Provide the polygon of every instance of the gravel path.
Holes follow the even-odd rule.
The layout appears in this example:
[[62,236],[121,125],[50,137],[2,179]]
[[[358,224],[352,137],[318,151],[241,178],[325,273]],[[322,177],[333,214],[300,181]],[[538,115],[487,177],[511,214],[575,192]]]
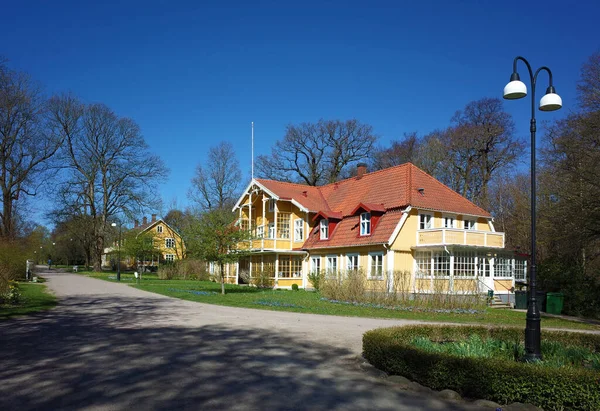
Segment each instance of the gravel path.
[[58,409],[65,410],[169,410],[173,409],[258,410],[268,409],[283,410],[467,410],[482,409],[467,403],[443,401],[431,393],[405,390],[362,369],[359,360],[362,334],[368,329],[413,323],[409,321],[326,316],[226,307],[184,301],[142,291],[128,286],[66,273],[41,273],[60,300],[59,306],[48,312],[0,323],[0,410]]

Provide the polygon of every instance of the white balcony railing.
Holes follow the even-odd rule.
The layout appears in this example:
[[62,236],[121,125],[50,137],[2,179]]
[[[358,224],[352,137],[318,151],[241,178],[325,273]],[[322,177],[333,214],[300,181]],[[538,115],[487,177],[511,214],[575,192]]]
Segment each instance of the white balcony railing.
[[505,234],[502,232],[493,232],[445,228],[437,228],[433,229],[417,230],[417,246],[446,245],[454,245],[477,246],[500,248],[504,248],[505,240]]

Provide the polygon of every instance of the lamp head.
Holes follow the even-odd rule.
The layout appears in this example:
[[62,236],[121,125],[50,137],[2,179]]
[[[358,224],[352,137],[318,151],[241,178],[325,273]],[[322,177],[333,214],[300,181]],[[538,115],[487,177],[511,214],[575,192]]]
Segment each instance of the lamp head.
[[116,227],[118,225],[114,222],[112,223],[111,224],[112,227]]
[[527,94],[527,88],[525,84],[521,82],[518,73],[514,72],[511,76],[509,83],[505,86],[503,96],[506,99],[519,99],[525,97]]
[[556,94],[555,90],[553,86],[549,86],[546,91],[546,94],[541,98],[540,103],[539,110],[544,111],[554,111],[559,110],[562,106],[562,100],[560,96]]

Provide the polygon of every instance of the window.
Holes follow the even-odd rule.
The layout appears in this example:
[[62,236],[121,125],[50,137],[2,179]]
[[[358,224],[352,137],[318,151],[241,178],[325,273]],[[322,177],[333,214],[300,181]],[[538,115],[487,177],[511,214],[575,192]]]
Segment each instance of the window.
[[305,222],[301,219],[296,219],[294,222],[294,241],[296,242],[303,241],[304,223]]
[[428,229],[432,228],[432,216],[429,214],[420,214],[419,217],[419,229],[423,230],[424,229]]
[[444,217],[443,220],[443,227],[446,228],[454,228],[455,226],[455,221],[454,217]]
[[174,255],[172,254],[166,254],[165,257],[165,261],[169,262],[173,262],[174,260]]
[[249,225],[250,227],[249,220],[247,219],[241,219],[239,224],[241,229],[241,230],[245,231],[249,230]]
[[163,231],[163,227],[162,225],[158,225],[156,229],[157,229],[157,233],[162,233]]
[[347,257],[347,270],[349,271],[354,270],[358,270],[359,266],[359,255],[357,254],[348,254]]
[[327,256],[326,259],[326,265],[327,275],[336,277],[335,276],[337,272],[337,256]]
[[420,251],[415,253],[415,259],[417,271],[416,275],[421,278],[426,277],[431,277],[431,266],[432,268],[431,259],[431,252],[427,251]]
[[379,279],[383,278],[383,253],[370,253],[369,256],[370,262],[369,267],[368,278],[375,278]]
[[311,272],[316,273],[318,273],[321,269],[321,257],[319,256],[315,257],[311,257]]
[[275,223],[272,222],[268,224],[268,238],[270,239],[274,239],[275,237]]
[[512,277],[512,262],[510,258],[503,256],[498,256],[495,258],[494,271],[494,277],[499,277],[503,278]]
[[329,232],[328,221],[327,219],[322,219],[320,222],[320,239],[323,240],[329,239],[328,238]]
[[523,281],[526,280],[526,264],[525,260],[515,260],[515,270],[514,274],[515,280],[519,281]]
[[165,241],[165,247],[168,248],[174,248],[175,246],[175,239],[171,238],[166,238]]
[[476,272],[475,255],[473,252],[456,252],[454,256],[454,277],[474,277]]
[[275,209],[275,205],[276,201],[275,199],[271,199],[269,200],[268,201],[268,210],[269,212],[273,212]]
[[279,213],[277,216],[277,238],[286,239],[290,239],[290,227],[291,213]]
[[434,276],[439,277],[446,277],[450,275],[450,257],[448,253],[443,251],[441,252],[437,252],[433,254],[433,272]]
[[302,277],[302,257],[296,256],[280,256],[279,259],[279,263],[278,267],[279,271],[278,275],[283,278]]
[[264,225],[261,225],[257,227],[256,234],[257,238],[263,238],[264,236]]
[[367,212],[363,213],[361,213],[360,218],[360,234],[361,236],[370,235],[371,233],[371,213]]
[[476,221],[474,220],[465,220],[464,222],[464,226],[465,230],[475,230],[476,228]]

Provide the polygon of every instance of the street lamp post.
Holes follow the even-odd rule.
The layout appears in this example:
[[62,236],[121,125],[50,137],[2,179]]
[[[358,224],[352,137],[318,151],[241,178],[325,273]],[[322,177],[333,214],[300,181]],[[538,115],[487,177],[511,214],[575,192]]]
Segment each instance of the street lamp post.
[[531,262],[529,270],[529,290],[528,307],[526,317],[525,342],[525,361],[538,361],[542,359],[541,352],[541,315],[537,306],[536,295],[537,288],[536,279],[536,155],[536,130],[535,107],[535,90],[538,74],[542,71],[547,71],[549,78],[549,85],[544,96],[540,100],[539,111],[554,111],[562,108],[562,101],[559,95],[555,92],[551,70],[547,67],[543,66],[537,69],[534,74],[528,60],[518,55],[513,62],[513,72],[510,78],[510,82],[504,87],[504,98],[510,100],[524,98],[527,94],[527,87],[520,79],[517,69],[517,63],[520,59],[527,67],[530,79],[531,89],[531,118],[530,122],[531,144]]
[[[118,251],[118,256],[117,275],[117,281],[120,281],[121,277],[120,266],[120,255],[121,241],[122,225],[123,224],[119,223],[119,232]],[[117,225],[118,224],[114,222],[110,224],[112,227],[116,227]]]

